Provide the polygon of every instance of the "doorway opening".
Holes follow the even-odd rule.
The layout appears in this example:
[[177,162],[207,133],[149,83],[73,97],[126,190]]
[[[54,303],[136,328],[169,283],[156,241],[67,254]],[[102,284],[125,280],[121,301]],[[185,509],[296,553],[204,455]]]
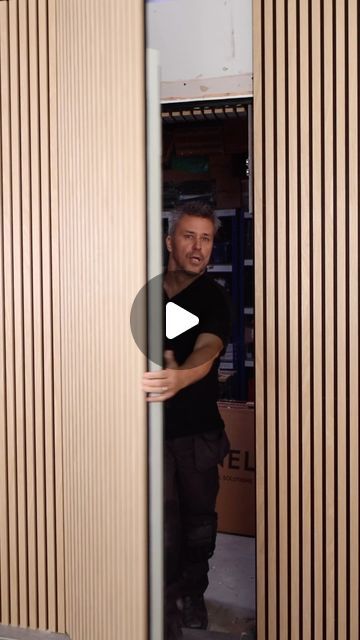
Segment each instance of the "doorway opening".
[[[164,238],[167,233],[169,217],[177,206],[196,200],[209,204],[214,210],[221,223],[214,245],[211,261],[207,269],[209,275],[226,290],[231,299],[233,315],[231,337],[220,362],[218,373],[219,399],[218,405],[230,443],[230,451],[219,470],[220,488],[217,501],[218,531],[215,555],[210,559],[209,584],[205,596],[209,617],[209,630],[231,634],[235,638],[255,637],[252,633],[256,616],[256,574],[255,551],[256,512],[255,497],[255,386],[254,331],[254,259],[252,153],[252,99],[229,99],[225,100],[162,104],[162,225]],[[168,261],[164,243],[163,265]]]

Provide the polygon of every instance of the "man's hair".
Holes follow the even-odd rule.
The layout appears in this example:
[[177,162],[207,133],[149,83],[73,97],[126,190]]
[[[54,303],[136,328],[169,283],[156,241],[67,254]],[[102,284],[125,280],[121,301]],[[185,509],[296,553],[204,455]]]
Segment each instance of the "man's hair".
[[208,219],[214,224],[214,234],[215,236],[221,225],[221,222],[210,205],[200,201],[192,200],[176,208],[170,215],[168,233],[170,236],[174,235],[179,220],[186,215]]

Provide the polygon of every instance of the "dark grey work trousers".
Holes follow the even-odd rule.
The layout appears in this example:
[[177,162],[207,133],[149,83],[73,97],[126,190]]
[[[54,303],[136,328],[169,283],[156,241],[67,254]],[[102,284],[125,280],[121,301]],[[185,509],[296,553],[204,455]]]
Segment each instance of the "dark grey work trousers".
[[203,594],[208,585],[208,561],[214,551],[217,527],[217,517],[215,506],[219,485],[218,464],[222,462],[229,449],[229,443],[224,431],[209,431],[204,434],[168,440],[165,444],[165,569],[167,610],[171,609],[176,598],[180,596]]

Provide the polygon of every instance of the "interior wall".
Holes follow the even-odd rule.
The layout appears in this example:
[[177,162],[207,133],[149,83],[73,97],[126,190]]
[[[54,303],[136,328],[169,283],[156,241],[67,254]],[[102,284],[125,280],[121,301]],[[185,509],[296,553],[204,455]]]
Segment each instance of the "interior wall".
[[127,638],[145,639],[147,631],[147,490],[146,409],[140,382],[146,361],[132,338],[130,327],[130,310],[136,294],[146,281],[145,136],[144,5],[140,0],[59,0],[56,4],[58,149],[62,355],[62,380],[66,594],[66,630],[72,640]]
[[230,96],[252,96],[252,0],[147,0],[147,45],[159,51],[161,74],[161,98],[164,102]]
[[257,505],[258,637],[273,640],[359,638],[359,434],[359,200],[358,185],[359,157],[359,9],[356,0],[345,2],[254,0],[254,126],[256,337]]
[[0,246],[0,602],[0,622],[7,624],[65,630],[65,618],[62,449],[60,378],[60,345],[58,227],[54,158],[56,154],[56,124],[51,106],[55,96],[53,49],[49,45],[55,34],[54,15],[47,0],[32,1],[14,0],[0,3]]

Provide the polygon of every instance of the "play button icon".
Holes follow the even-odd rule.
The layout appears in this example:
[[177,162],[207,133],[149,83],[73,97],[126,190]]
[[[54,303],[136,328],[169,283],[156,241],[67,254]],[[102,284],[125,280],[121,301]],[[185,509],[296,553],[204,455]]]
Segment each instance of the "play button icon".
[[163,273],[149,280],[138,292],[131,307],[130,324],[132,335],[139,349],[152,362],[164,367],[164,352],[165,348],[172,349],[171,343],[165,347],[165,335],[167,340],[171,340],[200,324],[200,318],[193,313],[164,297]]
[[182,307],[172,302],[168,302],[166,305],[166,337],[169,339],[173,339],[197,325],[199,322],[199,318]]

